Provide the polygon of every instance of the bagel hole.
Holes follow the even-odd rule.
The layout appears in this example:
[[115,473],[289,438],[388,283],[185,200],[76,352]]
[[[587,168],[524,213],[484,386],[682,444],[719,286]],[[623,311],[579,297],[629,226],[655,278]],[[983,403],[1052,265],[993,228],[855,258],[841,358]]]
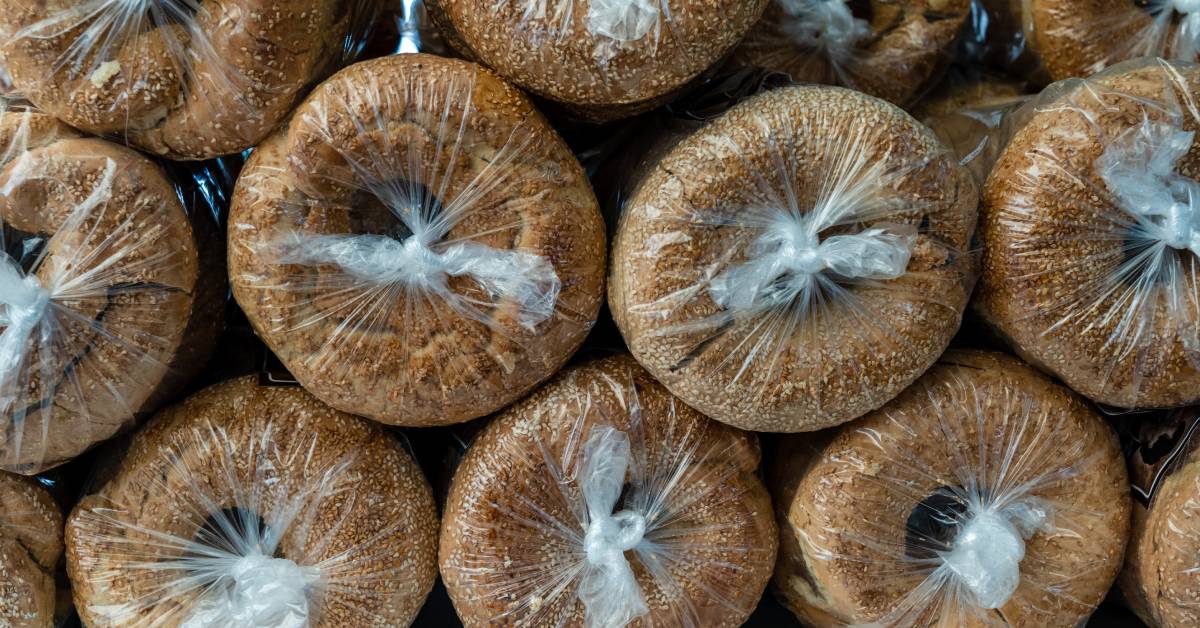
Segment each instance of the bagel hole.
[[22,231],[6,224],[3,228],[4,244],[4,251],[12,260],[16,261],[25,274],[32,273],[36,264],[49,241],[49,235]]
[[[268,535],[270,529],[258,514],[242,508],[234,507],[224,509],[209,516],[193,537],[194,542],[234,554],[245,555],[248,542],[260,541]],[[273,557],[279,557],[278,548],[273,553]],[[266,548],[260,545],[258,549],[263,552]]]
[[350,226],[353,233],[383,235],[402,241],[413,235],[411,228],[400,218],[401,214],[418,211],[428,218],[439,215],[443,209],[439,199],[423,184],[407,181],[396,181],[378,191],[359,191],[352,200],[352,209],[349,216]]
[[169,1],[158,0],[147,3],[145,11],[145,24],[162,25],[172,25],[176,24],[186,26],[194,22],[196,16],[205,0],[193,0],[189,2]]
[[911,511],[906,523],[905,554],[910,558],[917,560],[929,560],[937,558],[939,553],[949,551],[956,537],[964,515],[967,511],[967,505],[960,496],[962,491],[942,486],[923,500]]
[[850,0],[847,4],[851,11],[853,17],[863,20],[870,24],[873,23],[875,16],[873,6],[869,0]]

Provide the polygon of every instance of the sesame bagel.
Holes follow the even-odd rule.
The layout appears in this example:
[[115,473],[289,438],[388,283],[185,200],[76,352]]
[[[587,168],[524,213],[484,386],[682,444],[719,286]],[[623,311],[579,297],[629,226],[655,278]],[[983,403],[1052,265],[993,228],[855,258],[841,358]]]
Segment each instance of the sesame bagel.
[[50,628],[55,626],[56,590],[55,573],[63,551],[63,517],[51,495],[33,479],[0,472],[0,575],[0,625],[12,628]]

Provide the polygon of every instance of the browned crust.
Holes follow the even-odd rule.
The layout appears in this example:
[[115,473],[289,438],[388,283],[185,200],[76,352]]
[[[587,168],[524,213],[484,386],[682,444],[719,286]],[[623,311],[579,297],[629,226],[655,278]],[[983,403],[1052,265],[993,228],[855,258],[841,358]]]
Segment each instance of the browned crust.
[[55,572],[63,552],[63,516],[50,494],[33,479],[0,472],[0,581],[0,624],[13,628],[51,628],[54,624],[56,597]]

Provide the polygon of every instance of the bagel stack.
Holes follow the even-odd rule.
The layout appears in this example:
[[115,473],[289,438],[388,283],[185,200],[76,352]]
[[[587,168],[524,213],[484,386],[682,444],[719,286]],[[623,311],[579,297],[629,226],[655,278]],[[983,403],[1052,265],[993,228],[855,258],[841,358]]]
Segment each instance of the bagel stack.
[[769,498],[756,472],[760,456],[756,437],[710,420],[678,401],[627,356],[617,356],[569,368],[537,392],[498,415],[472,443],[454,476],[441,531],[440,560],[442,575],[463,625],[654,626],[694,625],[718,628],[741,626],[757,604],[774,564],[777,542]]
[[581,117],[598,121],[612,120],[649,110],[662,103],[725,56],[761,14],[768,0],[519,0],[499,2],[491,0],[428,0],[431,15],[455,47],[531,93],[559,104]]
[[0,333],[0,469],[31,474],[65,462],[129,424],[171,394],[203,367],[220,326],[224,279],[218,256],[212,255],[212,219],[182,206],[179,191],[159,166],[134,151],[102,140],[85,138],[41,112],[0,111],[0,216],[5,252],[0,264],[0,298],[4,299]]
[[1200,294],[1197,289],[1200,222],[1189,218],[1199,163],[1192,134],[1200,128],[1195,97],[1200,70],[1196,64],[1145,60],[1117,66],[1086,80],[1070,80],[1051,86],[1030,106],[1031,116],[1008,144],[992,172],[984,193],[980,232],[984,247],[984,268],[976,304],[984,318],[1000,331],[1022,356],[1096,402],[1126,408],[1174,407],[1200,401]]
[[474,63],[416,54],[387,57],[350,66],[320,86],[298,109],[289,125],[258,148],[242,172],[232,203],[229,234],[229,265],[234,294],[258,333],[304,387],[333,407],[391,424],[422,426],[456,423],[488,414],[514,401],[559,369],[579,346],[595,321],[603,295],[606,240],[597,202],[576,159],[556,133],[520,92]]
[[610,308],[633,355],[676,396],[712,418],[746,429],[787,432],[818,430],[853,419],[889,401],[934,363],[957,330],[974,281],[974,263],[969,252],[977,199],[971,176],[942,148],[932,133],[895,106],[864,94],[836,87],[800,86],[770,91],[747,100],[675,146],[644,178],[624,209],[614,244],[609,290]]
[[970,10],[970,0],[872,0],[860,3],[847,0],[771,0],[762,19],[752,28],[734,53],[734,63],[783,72],[799,83],[833,84],[853,88],[903,106],[911,105],[936,82],[951,57],[951,48]]
[[285,118],[303,91],[335,69],[343,57],[343,46],[374,9],[374,3],[361,0],[290,0],[286,3],[230,0],[132,2],[128,1],[84,2],[13,0],[0,4],[0,63],[10,75],[16,91],[45,111],[88,133],[119,137],[148,152],[175,159],[196,160],[240,152],[257,144]]
[[907,391],[879,410],[819,438],[792,436],[783,440],[768,480],[781,530],[781,547],[774,582],[780,600],[808,625],[984,626],[997,624],[1034,627],[1082,625],[1106,594],[1120,568],[1129,526],[1128,480],[1114,432],[1082,399],[1011,357],[983,352],[951,352]]
[[51,495],[33,479],[0,472],[0,576],[0,625],[12,628],[50,628],[55,625],[56,591],[55,575],[63,550],[63,517]]
[[241,626],[407,626],[413,621],[436,577],[437,516],[430,488],[410,454],[380,426],[331,409],[297,387],[262,387],[253,376],[220,383],[159,414],[133,437],[125,455],[101,490],[79,502],[67,523],[67,566],[74,588],[75,605],[85,624],[92,627],[171,625]]

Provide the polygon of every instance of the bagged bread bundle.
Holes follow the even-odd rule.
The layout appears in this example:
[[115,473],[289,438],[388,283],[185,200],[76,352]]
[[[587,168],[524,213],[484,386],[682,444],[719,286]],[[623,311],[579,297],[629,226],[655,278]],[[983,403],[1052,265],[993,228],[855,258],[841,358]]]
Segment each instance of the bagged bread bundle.
[[985,264],[976,305],[1026,360],[1054,374],[1077,391],[1101,403],[1124,407],[1174,407],[1200,400],[1200,291],[1197,287],[1200,256],[1200,187],[1194,177],[1200,162],[1193,135],[1200,126],[1195,97],[1200,65],[1146,60],[1114,67],[1090,79],[1065,81],[1047,88],[1024,113],[1028,119],[1008,144],[992,172],[984,196],[981,227]]
[[360,35],[373,18],[377,3],[370,0],[289,0],[284,3],[250,0],[9,0],[0,5],[0,64],[11,78],[15,90],[48,113],[88,133],[117,136],[144,150],[175,159],[203,159],[240,152],[257,144],[282,121],[304,90],[330,72],[357,48]]
[[797,82],[843,85],[907,107],[936,82],[952,55],[951,48],[970,10],[970,0],[771,0],[763,17],[750,31],[734,53],[734,63],[771,69],[788,74]]
[[701,626],[717,628],[741,626],[757,605],[774,565],[778,537],[766,492],[756,473],[760,457],[756,437],[710,420],[675,399],[627,356],[618,356],[574,367],[494,419],[472,443],[454,476],[441,533],[440,570],[463,624],[469,627],[497,625],[560,626]]
[[51,495],[33,479],[0,472],[0,625],[10,628],[50,628],[56,625],[56,590],[55,575],[63,550],[63,516]]
[[167,176],[158,165],[132,150],[98,139],[85,138],[41,112],[0,110],[0,231],[5,249],[0,264],[0,469],[31,474],[61,463],[109,437],[161,402],[204,365],[219,330],[224,299],[224,278],[211,208],[184,207],[190,192]]
[[163,412],[137,434],[99,492],[81,500],[67,521],[67,561],[76,607],[85,625],[95,627],[202,626],[274,626],[278,627],[407,626],[413,621],[436,577],[437,517],[431,491],[419,468],[400,443],[376,424],[331,409],[296,386],[261,386],[253,376],[218,384]]
[[768,0],[426,0],[433,17],[459,49],[530,92],[561,104],[586,119],[609,120],[649,110],[667,99],[727,54],[761,14]]
[[977,352],[951,353],[893,402],[855,422],[817,436],[792,436],[781,442],[769,481],[781,530],[780,554],[774,581],[779,598],[807,625],[1071,627],[1082,625],[1104,597],[1120,569],[1129,527],[1128,481],[1114,432],[1082,399],[1009,356]]
[[289,125],[258,148],[242,172],[234,196],[229,229],[229,263],[235,296],[260,335],[306,389],[336,408],[389,423],[422,426],[460,422],[490,413],[516,400],[563,365],[589,332],[602,300],[606,250],[604,228],[595,197],[577,161],[557,134],[519,91],[473,63],[417,54],[388,57],[350,66],[319,87],[298,109]]
[[837,87],[801,86],[770,91],[743,102],[675,146],[650,170],[625,206],[614,244],[609,296],[613,315],[633,355],[675,395],[712,418],[743,428],[761,431],[810,431],[845,422],[882,405],[906,387],[938,358],[957,329],[975,278],[969,244],[974,227],[977,193],[971,177],[924,127],[893,105],[866,95]]

